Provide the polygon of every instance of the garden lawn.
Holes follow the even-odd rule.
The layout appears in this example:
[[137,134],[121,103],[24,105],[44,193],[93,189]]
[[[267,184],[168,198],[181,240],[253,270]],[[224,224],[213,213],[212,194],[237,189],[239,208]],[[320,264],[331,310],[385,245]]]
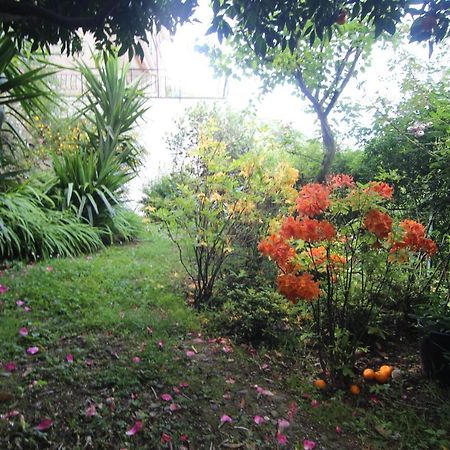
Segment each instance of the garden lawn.
[[[199,316],[185,304],[184,281],[175,250],[164,237],[154,232],[138,244],[109,248],[95,255],[72,259],[50,260],[30,265],[15,265],[5,270],[0,279],[4,292],[0,296],[0,449],[64,448],[69,449],[138,449],[179,448],[200,449],[238,448],[248,449],[311,448],[343,449],[348,448],[446,448],[450,412],[442,391],[428,383],[415,384],[404,378],[401,383],[378,387],[375,398],[366,388],[357,399],[344,392],[317,392],[311,382],[317,369],[308,358],[293,358],[277,351],[254,350],[247,346],[238,346],[222,336],[203,336]],[[417,357],[413,354],[411,361],[405,359],[402,364],[417,372]]]

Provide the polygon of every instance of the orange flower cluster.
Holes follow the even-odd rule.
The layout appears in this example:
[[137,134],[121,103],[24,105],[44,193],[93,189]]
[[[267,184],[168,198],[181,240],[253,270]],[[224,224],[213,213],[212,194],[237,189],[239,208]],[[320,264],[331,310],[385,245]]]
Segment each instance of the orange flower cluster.
[[297,200],[297,210],[302,216],[313,217],[320,214],[329,207],[330,203],[329,194],[329,188],[321,184],[315,183],[310,183],[303,186],[299,193]]
[[352,176],[351,175],[341,174],[337,174],[333,176],[328,180],[328,185],[332,190],[346,187],[350,189],[354,188],[355,187],[355,183]]
[[430,256],[434,255],[438,249],[436,243],[431,239],[425,237],[425,227],[421,224],[412,220],[405,220],[400,223],[400,227],[403,228],[404,232],[402,241],[393,243],[391,251],[394,252],[400,249],[407,248],[413,251],[423,251]]
[[277,263],[279,267],[285,271],[292,271],[294,267],[292,260],[296,255],[295,249],[288,244],[285,239],[279,236],[275,235],[270,235],[267,239],[260,242],[258,246],[258,250],[264,255],[269,257]]
[[375,209],[369,211],[366,215],[364,220],[364,224],[368,231],[373,233],[380,239],[386,238],[392,230],[392,218],[387,214]]
[[300,239],[309,242],[317,242],[325,240],[332,240],[336,235],[336,231],[333,225],[325,219],[321,221],[305,217],[301,219],[295,219],[292,217],[288,217],[283,223],[280,230],[280,235],[286,239]]
[[291,273],[292,274],[282,274],[278,276],[277,282],[278,290],[282,294],[293,303],[297,303],[298,299],[311,300],[319,298],[320,294],[319,282],[315,281],[311,274],[307,273],[304,273],[300,275],[296,275]]
[[376,193],[382,197],[389,200],[392,199],[393,193],[393,187],[388,184],[384,182],[371,182],[369,187],[364,191],[367,192],[372,192]]

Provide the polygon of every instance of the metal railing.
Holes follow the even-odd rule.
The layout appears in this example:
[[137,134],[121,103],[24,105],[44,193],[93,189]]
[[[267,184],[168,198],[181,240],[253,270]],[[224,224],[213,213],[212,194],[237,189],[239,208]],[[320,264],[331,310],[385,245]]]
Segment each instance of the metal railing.
[[[218,80],[217,86],[214,92],[196,92],[183,87],[182,82],[175,80],[167,75],[166,71],[152,69],[130,68],[127,75],[127,79],[130,83],[137,81],[148,97],[153,98],[168,98],[181,99],[185,98],[192,99],[224,99],[226,95],[226,80]],[[63,95],[71,97],[76,97],[82,95],[87,89],[86,81],[81,73],[70,69],[63,69],[53,75],[53,82],[55,89]]]

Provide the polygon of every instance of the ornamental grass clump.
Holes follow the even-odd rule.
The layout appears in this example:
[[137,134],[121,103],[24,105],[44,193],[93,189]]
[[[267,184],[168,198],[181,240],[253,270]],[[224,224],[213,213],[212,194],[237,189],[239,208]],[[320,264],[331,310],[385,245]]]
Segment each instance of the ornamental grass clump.
[[391,298],[390,293],[393,286],[407,279],[408,274],[420,260],[425,264],[438,251],[435,242],[427,237],[425,227],[419,223],[409,219],[401,220],[390,215],[387,208],[393,194],[393,188],[385,182],[373,182],[364,185],[356,184],[349,175],[335,175],[325,184],[307,184],[300,189],[293,214],[280,220],[273,228],[273,233],[259,243],[259,251],[277,264],[279,272],[277,278],[278,291],[294,304],[300,301],[308,302],[312,313],[315,337],[322,371],[335,383],[352,374],[356,349],[368,332],[368,327],[375,316]]

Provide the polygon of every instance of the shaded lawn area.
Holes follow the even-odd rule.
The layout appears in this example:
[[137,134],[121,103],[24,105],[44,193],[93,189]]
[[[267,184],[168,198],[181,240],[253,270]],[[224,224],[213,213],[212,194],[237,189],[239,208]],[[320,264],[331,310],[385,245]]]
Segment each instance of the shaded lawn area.
[[[6,271],[0,280],[9,290],[1,295],[0,322],[0,449],[66,448],[71,449],[137,449],[178,448],[199,449],[240,448],[252,449],[303,448],[304,440],[314,440],[319,448],[335,449],[354,448],[445,448],[450,411],[440,390],[427,384],[420,387],[419,394],[410,391],[418,386],[405,380],[394,386],[379,386],[375,403],[367,391],[357,399],[344,392],[316,392],[311,383],[317,370],[306,357],[289,357],[277,351],[254,350],[246,346],[238,346],[219,336],[206,337],[202,333],[199,317],[184,302],[182,273],[171,245],[164,237],[154,233],[137,245],[109,248],[95,255],[80,258],[46,261],[30,266],[15,266]],[[417,359],[414,354],[411,361],[403,362],[417,371]],[[50,419],[45,430],[35,429],[44,419]],[[18,331],[24,326],[29,335],[21,336]],[[33,356],[26,352],[34,346],[38,351]]]

